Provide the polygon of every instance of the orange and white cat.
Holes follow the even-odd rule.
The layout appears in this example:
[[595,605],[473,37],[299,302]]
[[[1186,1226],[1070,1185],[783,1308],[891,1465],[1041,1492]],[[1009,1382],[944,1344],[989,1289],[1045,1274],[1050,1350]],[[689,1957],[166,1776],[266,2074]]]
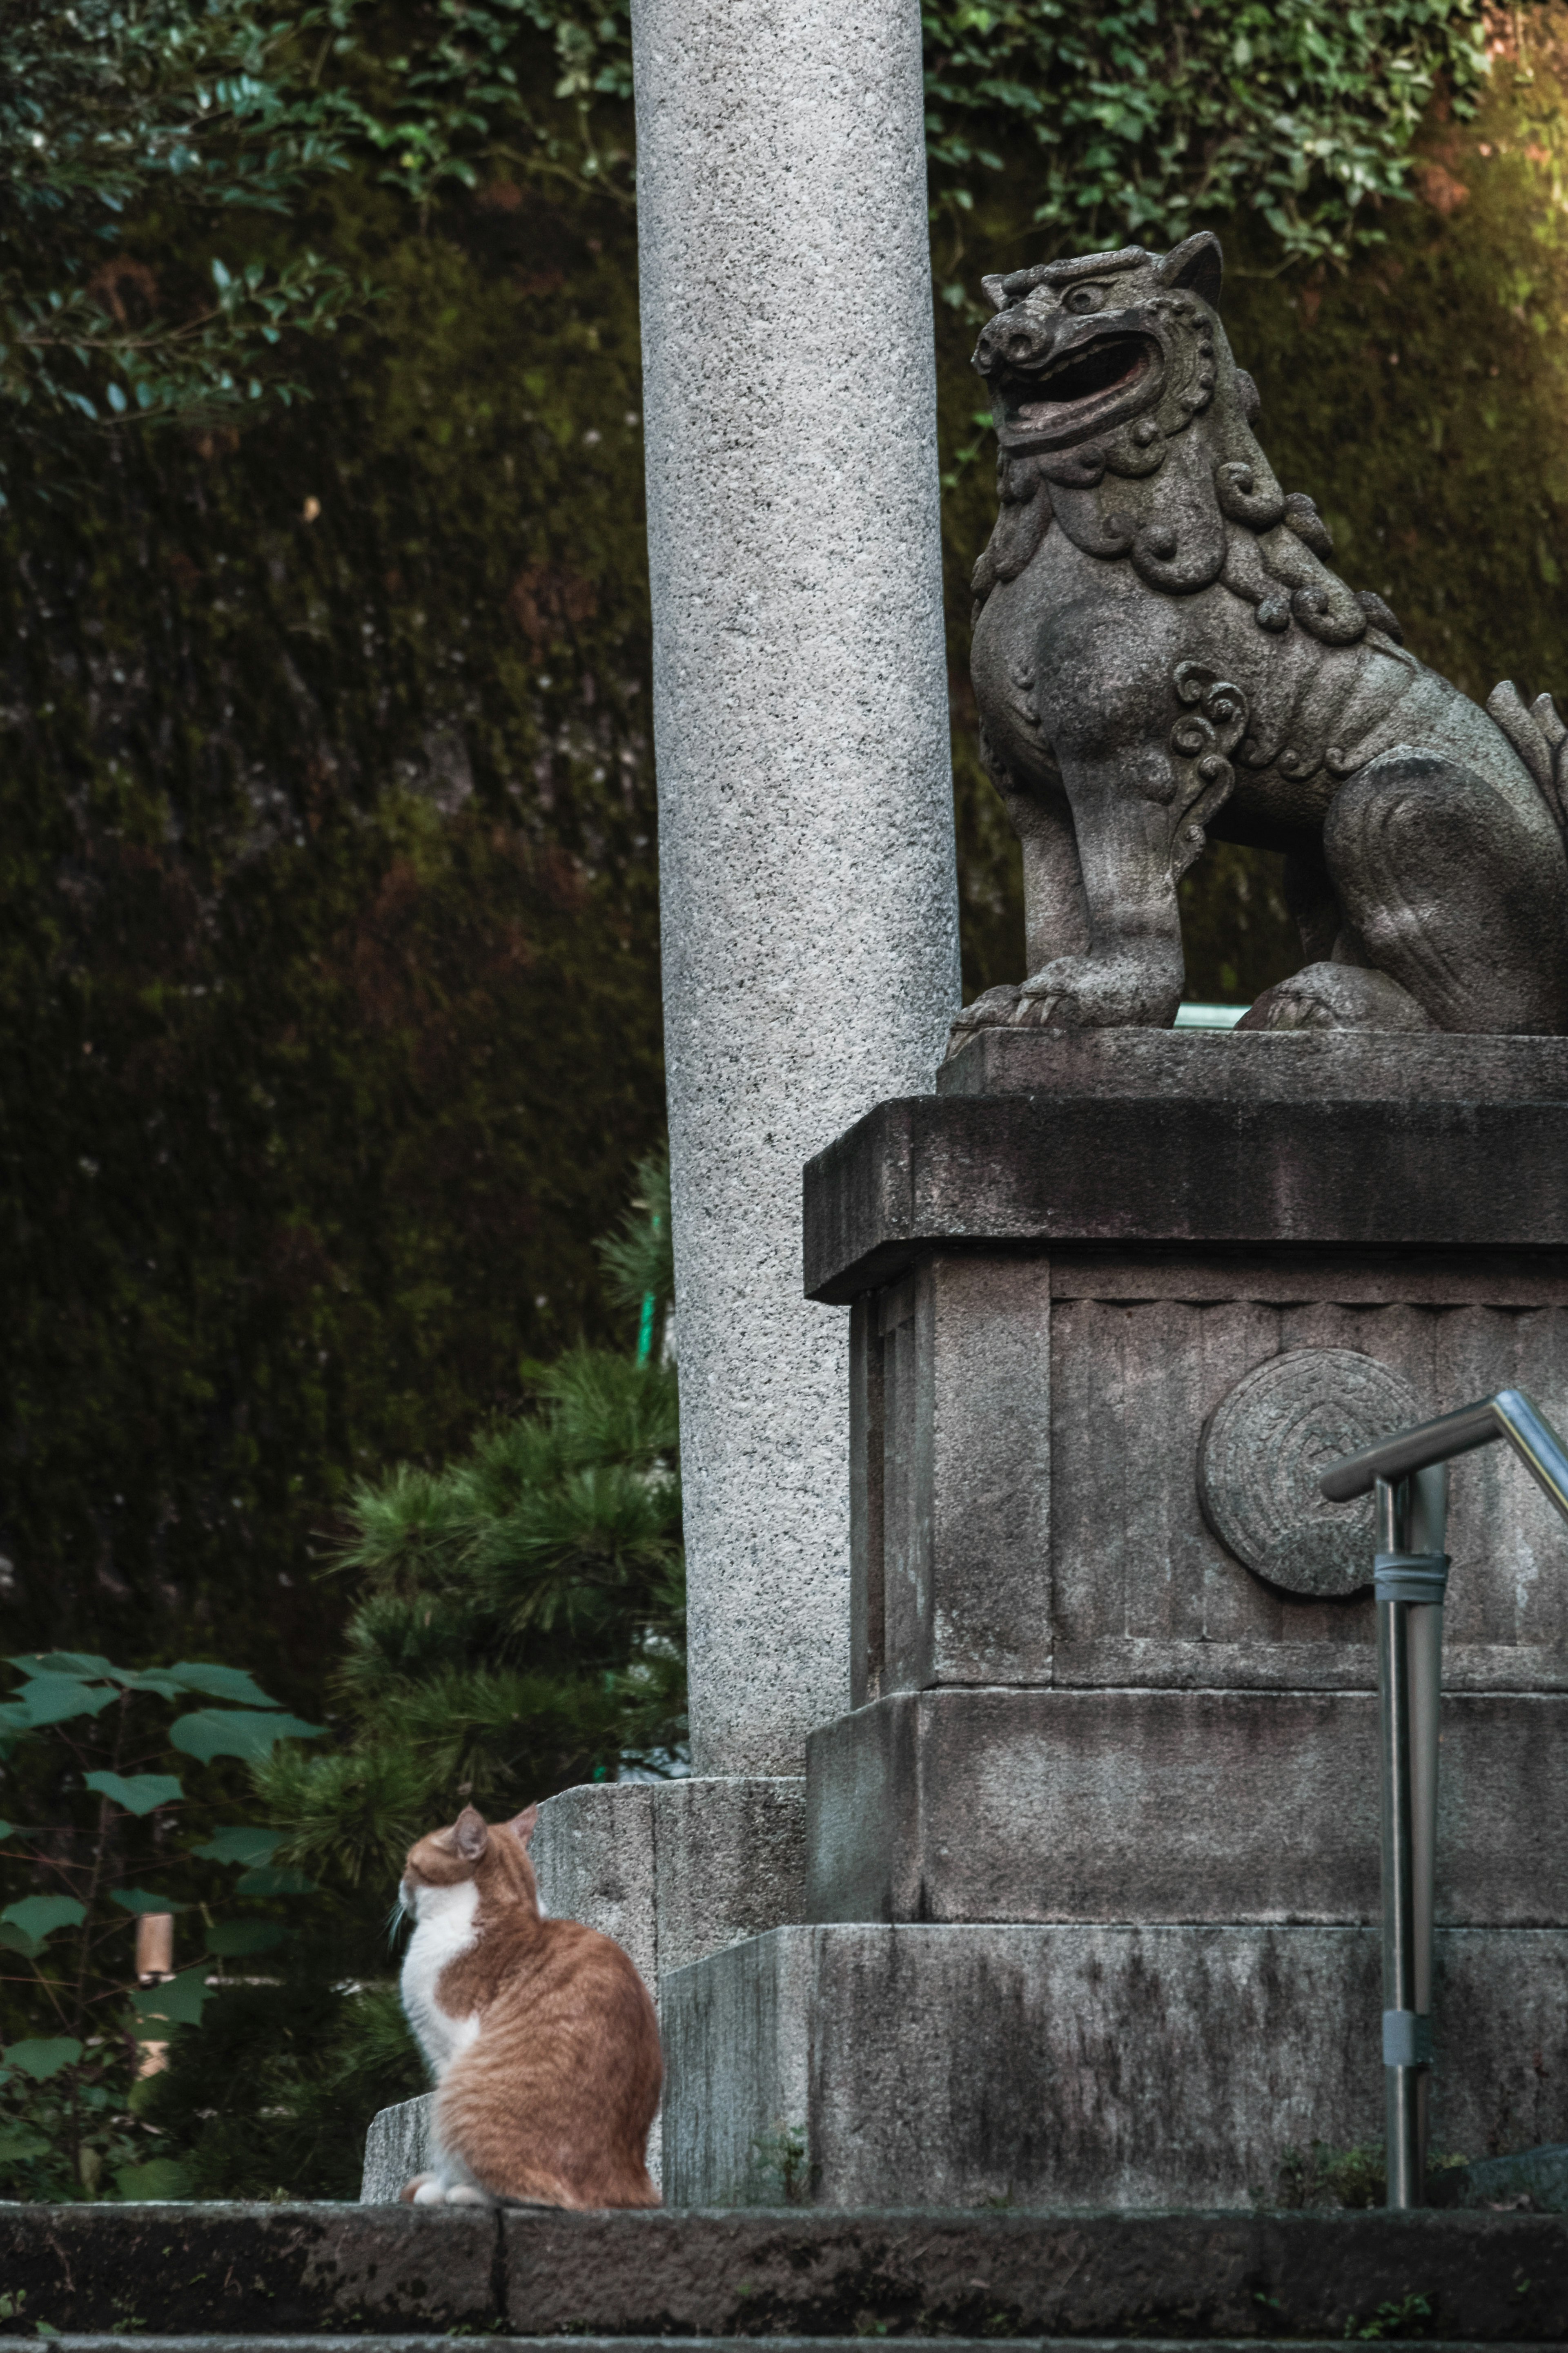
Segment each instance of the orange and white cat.
[[438,2084],[436,2111],[437,2171],[414,2178],[400,2193],[405,2202],[484,2205],[502,2199],[568,2208],[651,2207],[660,2202],[646,2167],[646,2146],[662,2085],[662,2059],[654,2002],[630,1958],[612,1939],[579,1923],[542,1916],[528,1845],[537,1820],[535,1807],[504,1826],[489,1826],[471,1805],[448,1827],[420,1839],[408,1852],[400,1900],[416,1923],[402,1974],[403,2006]]

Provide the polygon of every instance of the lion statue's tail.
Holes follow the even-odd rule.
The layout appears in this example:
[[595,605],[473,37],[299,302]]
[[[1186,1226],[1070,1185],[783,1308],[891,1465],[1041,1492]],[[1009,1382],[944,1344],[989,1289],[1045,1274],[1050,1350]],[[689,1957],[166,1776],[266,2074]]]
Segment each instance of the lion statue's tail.
[[1485,707],[1528,767],[1566,844],[1568,839],[1568,731],[1550,693],[1542,693],[1528,707],[1514,682],[1507,680],[1495,687]]

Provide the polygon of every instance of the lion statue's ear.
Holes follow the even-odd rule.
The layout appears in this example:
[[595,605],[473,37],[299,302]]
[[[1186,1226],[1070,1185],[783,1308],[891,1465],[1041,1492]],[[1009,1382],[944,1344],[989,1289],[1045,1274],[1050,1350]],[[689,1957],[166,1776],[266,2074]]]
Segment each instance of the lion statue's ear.
[[1194,292],[1218,311],[1223,281],[1223,252],[1217,237],[1205,230],[1193,235],[1165,255],[1157,265],[1157,274],[1166,288],[1188,290]]
[[999,312],[1008,307],[1010,298],[1005,290],[1005,273],[994,273],[983,277],[981,283],[984,291],[995,311]]

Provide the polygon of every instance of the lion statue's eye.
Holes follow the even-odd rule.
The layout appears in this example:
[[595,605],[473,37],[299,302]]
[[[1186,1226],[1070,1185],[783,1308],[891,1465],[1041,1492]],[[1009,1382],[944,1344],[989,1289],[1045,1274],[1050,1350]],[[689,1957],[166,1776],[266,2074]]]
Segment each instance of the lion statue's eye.
[[1090,286],[1079,286],[1070,290],[1064,298],[1063,307],[1068,311],[1080,314],[1095,311],[1103,306],[1103,290]]

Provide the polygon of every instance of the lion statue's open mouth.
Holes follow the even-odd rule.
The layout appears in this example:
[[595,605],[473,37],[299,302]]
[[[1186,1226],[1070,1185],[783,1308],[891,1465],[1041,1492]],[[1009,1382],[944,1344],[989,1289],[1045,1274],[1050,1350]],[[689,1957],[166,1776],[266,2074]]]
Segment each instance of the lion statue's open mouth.
[[1163,373],[1162,350],[1155,336],[1122,329],[1098,335],[1047,360],[1044,366],[1007,365],[992,383],[1003,407],[999,431],[1005,447],[1024,440],[1062,446],[1158,397]]

